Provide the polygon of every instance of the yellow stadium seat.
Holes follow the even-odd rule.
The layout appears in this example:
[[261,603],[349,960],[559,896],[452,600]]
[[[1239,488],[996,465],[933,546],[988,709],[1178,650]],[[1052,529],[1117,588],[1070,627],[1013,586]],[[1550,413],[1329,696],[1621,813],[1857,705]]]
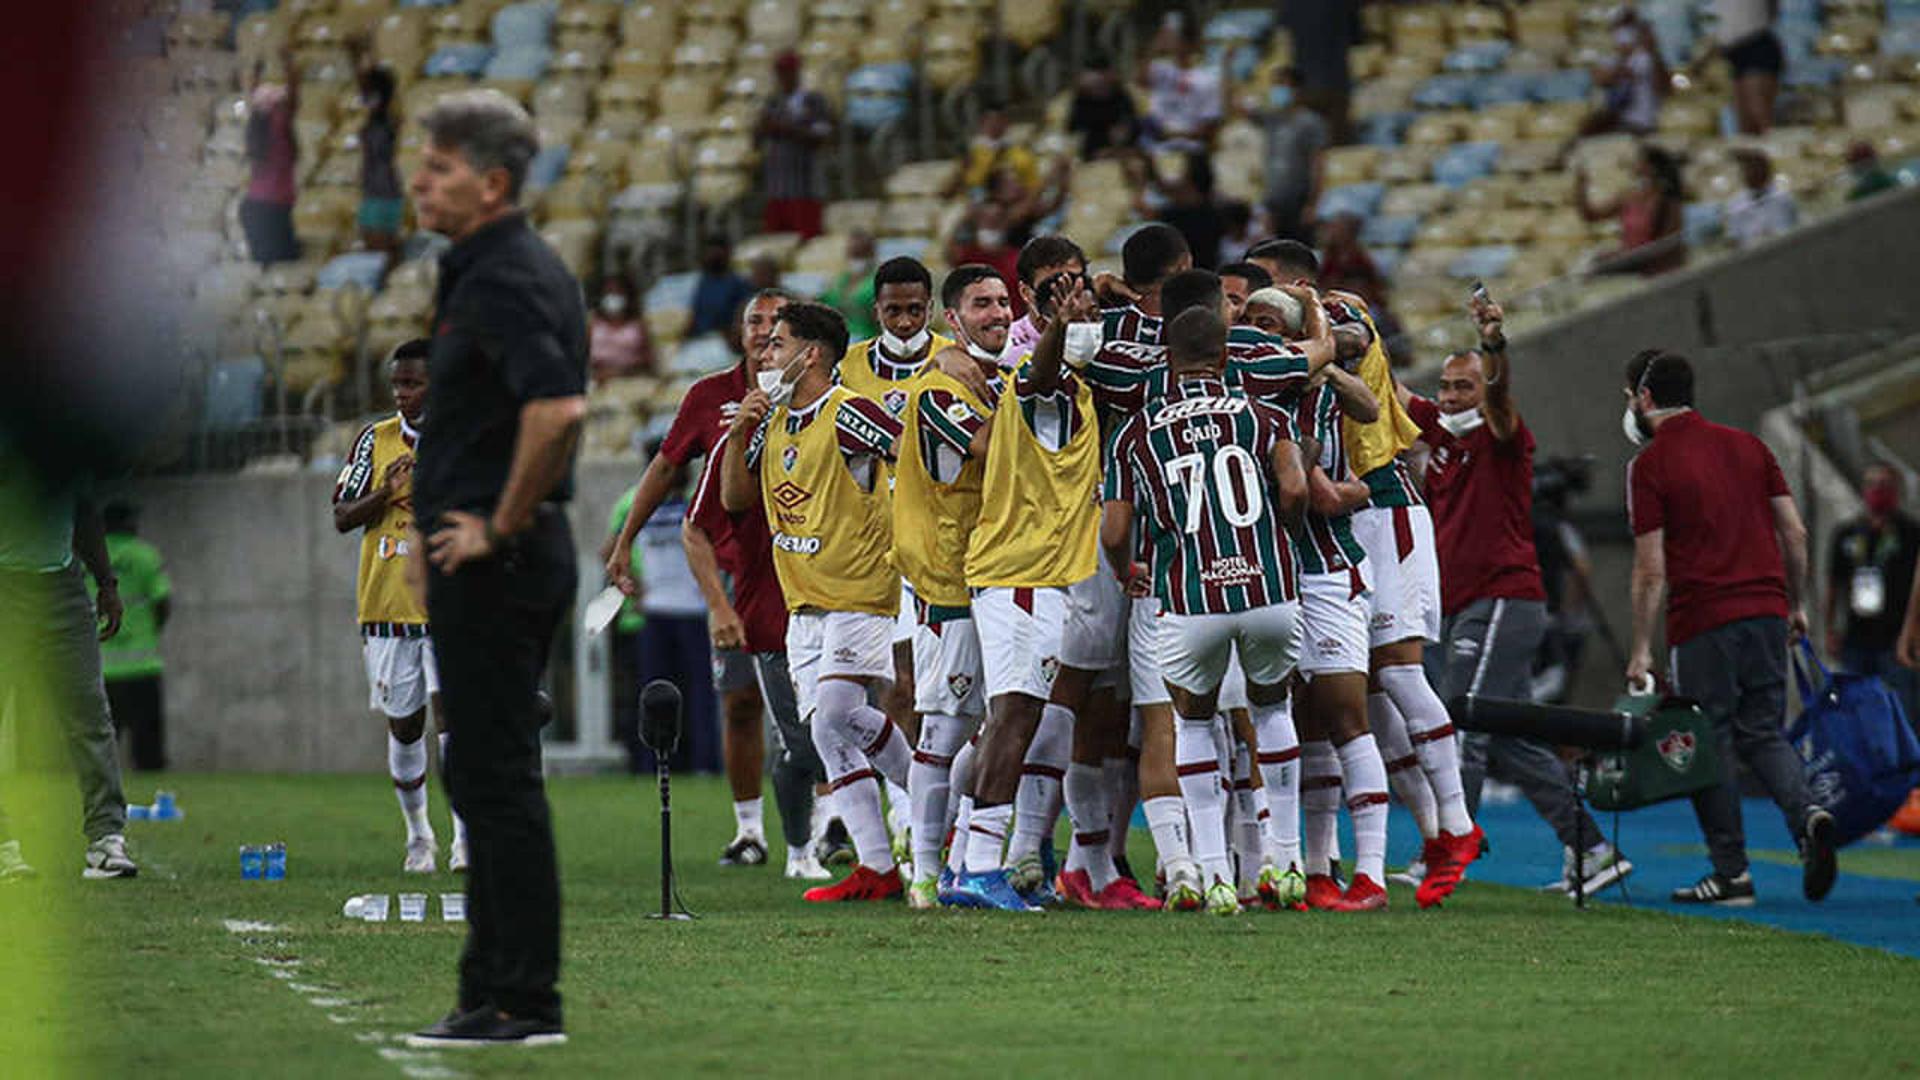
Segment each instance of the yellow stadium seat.
[[1395,10],[1391,17],[1391,31],[1392,43],[1396,52],[1444,52],[1447,45],[1447,26],[1441,9],[1425,5],[1408,5]]
[[676,74],[661,83],[656,95],[657,114],[665,119],[693,122],[700,121],[713,106],[715,97],[713,81],[704,77]]
[[824,208],[823,223],[826,232],[845,234],[861,230],[873,234],[881,229],[884,204],[878,200],[861,199],[831,202]]
[[1415,146],[1445,146],[1459,140],[1465,123],[1473,115],[1465,110],[1430,111],[1420,115],[1407,130],[1405,140],[1407,144]]
[[611,54],[610,70],[611,76],[638,81],[650,88],[664,79],[670,67],[671,55],[666,49],[641,45],[624,45]]
[[489,13],[480,4],[457,4],[432,9],[427,21],[432,45],[436,48],[449,45],[485,43],[489,37]]
[[788,47],[798,41],[801,35],[803,12],[800,6],[783,0],[755,0],[747,9],[745,16],[747,35],[751,39]]
[[1374,146],[1355,145],[1329,148],[1322,156],[1323,184],[1329,187],[1361,182],[1371,179],[1382,155],[1381,149]]
[[1035,48],[1053,38],[1061,30],[1062,14],[1058,0],[1000,0],[1000,31],[1023,50]]
[[[552,221],[579,219],[599,219],[605,212],[608,187],[594,171],[584,170],[577,173],[571,173],[543,193],[539,201],[540,210],[545,220]],[[615,168],[609,167],[608,172],[617,172]]]
[[1523,119],[1522,134],[1524,138],[1535,140],[1564,140],[1572,137],[1578,132],[1587,112],[1587,106],[1580,102],[1538,104],[1530,108]]
[[1508,35],[1507,13],[1502,7],[1473,4],[1455,4],[1448,12],[1447,19],[1450,38],[1455,45],[1468,42],[1506,39]]
[[622,15],[619,6],[600,0],[571,0],[560,7],[553,24],[555,34],[595,37],[611,36],[616,30]]
[[933,236],[943,207],[942,201],[934,198],[910,198],[890,201],[885,212],[886,232],[894,235]]
[[1453,191],[1439,184],[1414,182],[1392,185],[1388,187],[1380,208],[1380,214],[1398,216],[1424,216],[1436,213],[1450,205],[1453,198]]
[[614,75],[600,82],[593,89],[592,94],[600,113],[615,112],[637,114],[645,114],[653,97],[653,86],[628,76]]
[[706,129],[710,134],[751,136],[755,130],[761,110],[757,102],[730,100],[720,104],[708,114]]
[[564,116],[584,117],[589,113],[591,96],[587,84],[573,80],[550,79],[543,81],[534,91],[531,102],[531,109],[534,115],[543,121],[551,117]]
[[923,72],[931,86],[940,91],[970,83],[979,73],[978,38],[964,31],[937,24],[923,43]]
[[647,2],[628,6],[621,13],[619,21],[619,37],[622,44],[658,47],[678,39],[679,23],[676,9],[671,3]]
[[607,182],[617,188],[623,179],[621,175],[629,148],[626,144],[615,142],[598,142],[584,141],[570,153],[567,165],[567,177],[586,176]]
[[400,56],[421,56],[427,45],[429,37],[426,26],[427,8],[404,8],[383,16],[375,26],[372,44],[374,55],[391,64]]
[[571,44],[555,52],[550,63],[549,77],[575,75],[596,78],[605,70],[614,47],[608,41],[592,42],[585,41]]
[[212,13],[198,14],[184,12],[174,16],[167,26],[165,38],[170,54],[193,49],[202,49],[215,46],[226,33],[228,22],[226,18]]
[[820,274],[832,276],[844,271],[846,264],[846,236],[831,228],[827,233],[815,237],[799,246],[792,256],[792,268],[795,272]]

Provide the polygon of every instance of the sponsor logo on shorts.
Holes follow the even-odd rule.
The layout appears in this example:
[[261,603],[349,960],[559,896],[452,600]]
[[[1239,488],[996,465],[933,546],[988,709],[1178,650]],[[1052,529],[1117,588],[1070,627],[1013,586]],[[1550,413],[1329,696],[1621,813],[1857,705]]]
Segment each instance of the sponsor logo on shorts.
[[1342,643],[1336,638],[1321,638],[1314,643],[1315,651],[1324,656],[1331,656],[1336,655],[1342,650]]
[[821,539],[817,537],[804,537],[791,535],[783,532],[776,532],[773,537],[773,546],[777,550],[797,555],[810,556],[818,554],[821,549]]
[[1392,629],[1395,623],[1395,615],[1391,612],[1377,612],[1371,620],[1371,628],[1376,631]]
[[851,665],[858,663],[860,659],[859,651],[847,646],[841,646],[834,650],[832,656],[833,660],[836,664]]
[[963,699],[968,696],[974,684],[973,676],[966,673],[952,673],[947,676],[948,687],[951,695],[957,699]]

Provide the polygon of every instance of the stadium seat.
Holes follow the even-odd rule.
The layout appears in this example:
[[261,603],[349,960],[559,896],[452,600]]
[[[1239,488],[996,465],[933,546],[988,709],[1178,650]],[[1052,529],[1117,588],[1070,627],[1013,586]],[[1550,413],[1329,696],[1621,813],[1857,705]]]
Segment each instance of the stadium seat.
[[267,379],[266,363],[255,355],[223,361],[212,366],[207,373],[200,423],[204,429],[212,431],[229,431],[243,428],[261,419],[263,394]]
[[1321,218],[1350,212],[1363,218],[1372,216],[1377,210],[1385,195],[1385,185],[1374,182],[1347,185],[1327,190],[1322,195],[1318,204],[1318,212]]
[[484,74],[494,51],[488,44],[464,43],[439,45],[429,57],[423,69],[423,74],[429,78],[463,77],[474,78]]

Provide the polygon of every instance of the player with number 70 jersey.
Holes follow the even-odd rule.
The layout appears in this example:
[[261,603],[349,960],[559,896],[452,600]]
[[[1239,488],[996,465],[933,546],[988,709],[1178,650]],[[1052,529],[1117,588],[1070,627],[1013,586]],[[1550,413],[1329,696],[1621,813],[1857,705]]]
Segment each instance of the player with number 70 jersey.
[[1284,411],[1250,399],[1215,378],[1174,379],[1166,395],[1129,419],[1115,435],[1104,498],[1133,504],[1147,543],[1154,590],[1169,614],[1188,615],[1232,613],[1297,600],[1295,556],[1275,507],[1269,464],[1275,443],[1295,440],[1291,420]]

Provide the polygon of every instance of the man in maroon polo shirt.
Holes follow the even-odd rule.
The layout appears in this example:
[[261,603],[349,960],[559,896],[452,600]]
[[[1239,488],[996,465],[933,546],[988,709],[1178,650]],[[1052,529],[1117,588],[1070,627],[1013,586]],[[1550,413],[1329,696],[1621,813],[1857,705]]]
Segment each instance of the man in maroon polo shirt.
[[[1441,668],[1435,681],[1445,701],[1466,694],[1523,701],[1529,699],[1532,663],[1547,627],[1546,598],[1534,544],[1531,507],[1534,439],[1512,399],[1500,306],[1476,299],[1471,310],[1480,330],[1482,348],[1452,355],[1444,366],[1437,401],[1405,393],[1405,405],[1431,450],[1425,473],[1425,491],[1434,521],[1442,596],[1441,649],[1427,654]],[[1588,892],[1613,883],[1631,871],[1631,864],[1615,852],[1580,802],[1565,768],[1548,744],[1529,738],[1463,733],[1461,771],[1470,811],[1477,816],[1481,788],[1487,775],[1517,785],[1566,848],[1561,882],[1570,890],[1574,851],[1584,849],[1583,886]]]
[[1805,897],[1820,901],[1832,887],[1836,873],[1832,816],[1812,801],[1802,760],[1783,737],[1788,637],[1806,634],[1807,535],[1778,464],[1769,450],[1749,433],[1709,422],[1692,409],[1694,378],[1689,361],[1676,354],[1651,349],[1636,356],[1626,368],[1626,432],[1636,444],[1651,441],[1628,465],[1628,503],[1636,543],[1632,577],[1633,643],[1626,677],[1633,684],[1652,674],[1652,638],[1663,595],[1667,594],[1666,638],[1670,648],[1669,671],[1676,692],[1699,701],[1718,729],[1727,782],[1692,797],[1713,870],[1694,885],[1675,890],[1674,902],[1748,906],[1755,895],[1744,844],[1739,793],[1730,773],[1736,751],[1778,804],[1801,848]]
[[[709,628],[715,649],[715,683],[722,700],[723,743],[736,820],[736,834],[721,855],[722,866],[762,865],[767,859],[762,809],[761,776],[765,703],[760,684],[769,682],[791,694],[783,663],[784,623],[766,650],[750,647],[743,619],[744,607],[765,605],[764,597],[744,597],[742,582],[728,581],[716,596],[701,582],[710,604]],[[637,534],[676,483],[688,462],[711,453],[724,435],[740,401],[758,378],[757,359],[770,337],[777,310],[795,297],[783,290],[767,289],[755,294],[742,309],[738,323],[743,357],[735,366],[700,379],[685,394],[662,446],[640,480],[631,510],[608,558],[607,578],[631,596],[638,588],[630,572],[630,548]],[[716,550],[701,551],[701,541],[711,539],[695,529],[689,544],[689,563],[696,571],[716,563]],[[803,796],[778,789],[787,780],[776,772],[776,801],[782,807],[802,804]],[[779,672],[755,671],[778,662]],[[732,572],[725,559],[719,559],[719,570]]]

